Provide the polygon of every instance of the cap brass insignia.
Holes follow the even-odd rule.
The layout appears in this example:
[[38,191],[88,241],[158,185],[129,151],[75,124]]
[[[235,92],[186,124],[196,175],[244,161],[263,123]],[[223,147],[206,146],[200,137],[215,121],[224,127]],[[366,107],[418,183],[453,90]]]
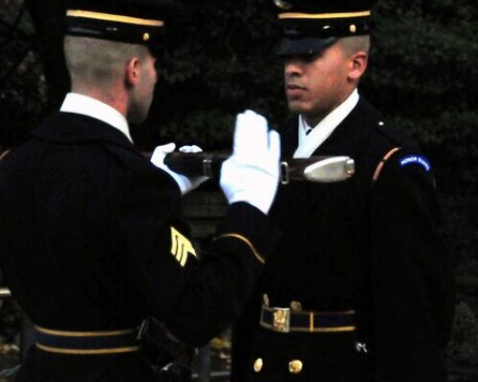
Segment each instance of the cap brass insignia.
[[281,0],[274,0],[274,4],[279,8],[284,10],[288,10],[292,8],[292,4],[291,4],[288,2]]

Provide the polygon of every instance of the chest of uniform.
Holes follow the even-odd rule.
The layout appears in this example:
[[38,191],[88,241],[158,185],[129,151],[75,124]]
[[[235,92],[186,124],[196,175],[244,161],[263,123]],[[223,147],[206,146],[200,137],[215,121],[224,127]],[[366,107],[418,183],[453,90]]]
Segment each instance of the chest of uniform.
[[279,224],[283,232],[283,238],[274,255],[269,259],[266,271],[266,285],[273,304],[289,305],[291,301],[296,300],[313,307],[321,306],[338,308],[343,307],[349,308],[355,299],[355,295],[360,281],[360,259],[364,250],[362,228],[367,222],[360,212],[356,183],[352,180],[345,182],[327,185],[315,184],[295,184],[289,188],[281,190],[272,216]]
[[272,215],[283,231],[286,236],[299,236],[307,241],[321,239],[326,241],[331,240],[335,237],[346,240],[354,236],[356,227],[360,224],[361,217],[359,206],[360,202],[356,181],[352,179],[345,182],[326,184],[298,182],[285,186],[280,190]]

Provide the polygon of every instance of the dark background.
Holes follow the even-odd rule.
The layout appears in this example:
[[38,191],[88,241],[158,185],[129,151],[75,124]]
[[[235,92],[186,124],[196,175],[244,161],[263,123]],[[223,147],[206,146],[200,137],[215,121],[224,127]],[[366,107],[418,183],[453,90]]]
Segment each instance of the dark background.
[[[374,11],[375,30],[369,69],[361,85],[361,94],[383,111],[388,121],[410,131],[420,142],[434,165],[446,223],[444,233],[457,264],[457,310],[453,338],[447,357],[458,372],[453,380],[478,381],[478,160],[478,22],[478,3],[471,0],[390,0],[377,2]],[[288,116],[282,86],[282,63],[273,56],[280,37],[271,0],[245,0],[241,2],[223,1],[197,7],[192,12],[183,14],[169,25],[166,39],[167,51],[161,61],[160,74],[155,100],[148,121],[135,131],[134,140],[142,150],[149,150],[157,144],[174,141],[180,144],[195,143],[207,150],[229,148],[235,114],[247,108],[255,109],[268,117],[273,126]],[[0,0],[0,152],[17,144],[52,110],[57,109],[69,85],[61,49],[61,21],[64,10],[62,0]],[[0,333],[6,341],[13,340],[15,333],[14,309],[4,306],[0,311]]]

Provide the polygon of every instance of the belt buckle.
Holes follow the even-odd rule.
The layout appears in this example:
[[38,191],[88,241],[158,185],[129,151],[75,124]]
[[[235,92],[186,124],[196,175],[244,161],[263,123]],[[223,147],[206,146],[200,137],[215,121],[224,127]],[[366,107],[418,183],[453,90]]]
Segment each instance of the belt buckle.
[[274,331],[285,333],[289,333],[290,331],[290,309],[288,308],[273,308],[272,311],[273,317],[273,321],[272,325]]

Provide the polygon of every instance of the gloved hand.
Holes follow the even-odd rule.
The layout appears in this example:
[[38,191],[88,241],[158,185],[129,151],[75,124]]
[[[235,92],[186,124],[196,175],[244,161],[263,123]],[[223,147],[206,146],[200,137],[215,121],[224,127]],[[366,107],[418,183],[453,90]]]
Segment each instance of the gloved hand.
[[[175,172],[171,170],[168,166],[164,164],[164,160],[167,154],[174,152],[176,147],[175,143],[169,143],[169,144],[158,146],[154,150],[150,161],[157,167],[158,167],[170,174],[179,186],[181,190],[182,196],[196,188],[209,178],[203,176],[199,177],[189,177]],[[200,152],[203,150],[195,145],[190,146],[182,146],[178,151],[190,153]]]
[[181,146],[179,149],[180,152],[187,153],[196,153],[204,151],[199,147],[195,145],[184,145],[186,146]]
[[220,185],[229,203],[244,201],[256,207],[266,214],[268,213],[277,191],[280,174],[280,135],[275,131],[268,131],[268,124],[267,119],[249,110],[238,115],[236,119],[234,138],[233,153],[231,157],[223,163],[221,171]]

